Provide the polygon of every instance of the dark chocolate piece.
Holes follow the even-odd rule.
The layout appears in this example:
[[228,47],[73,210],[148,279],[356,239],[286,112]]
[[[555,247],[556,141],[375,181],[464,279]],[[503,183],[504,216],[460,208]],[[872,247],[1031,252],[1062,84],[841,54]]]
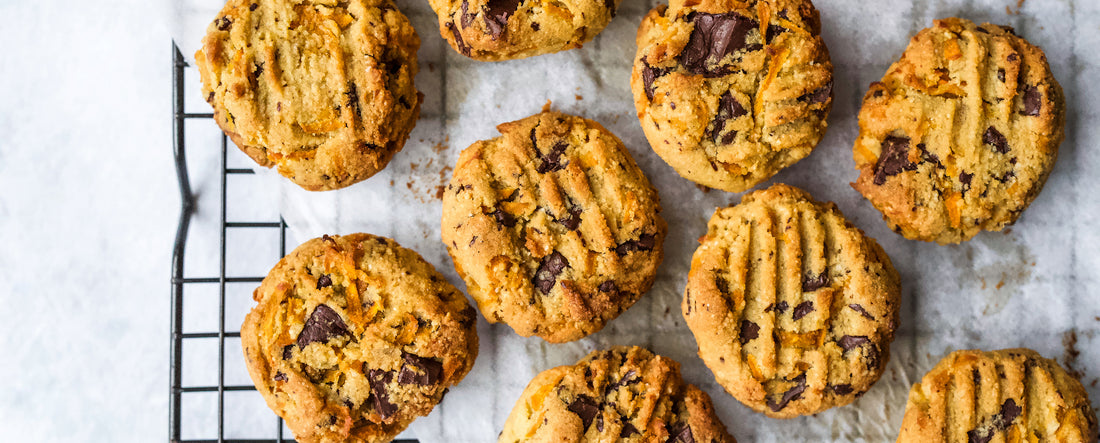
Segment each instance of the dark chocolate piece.
[[533,282],[537,289],[544,294],[549,293],[556,283],[557,277],[569,264],[565,257],[560,253],[555,251],[543,259],[536,271]]
[[326,342],[334,337],[351,335],[340,315],[331,308],[326,305],[321,304],[315,308],[308,319],[305,323],[301,332],[296,340],[296,344],[301,348],[315,342]]
[[907,137],[887,136],[882,143],[882,152],[874,168],[874,176],[873,183],[876,185],[883,185],[887,177],[896,175],[900,173],[904,170],[915,170],[917,165],[908,160],[908,155],[910,139]]

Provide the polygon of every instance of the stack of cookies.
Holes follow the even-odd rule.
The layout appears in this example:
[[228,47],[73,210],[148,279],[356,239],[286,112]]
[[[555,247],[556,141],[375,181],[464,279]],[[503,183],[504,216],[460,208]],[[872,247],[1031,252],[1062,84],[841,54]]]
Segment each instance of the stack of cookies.
[[[257,305],[244,320],[240,335],[252,379],[268,404],[303,442],[387,442],[436,405],[473,367],[478,352],[477,315],[550,343],[571,342],[597,333],[641,298],[655,283],[668,230],[693,228],[667,225],[656,189],[619,138],[596,121],[553,111],[547,106],[540,113],[497,126],[500,137],[476,142],[461,152],[443,194],[440,237],[475,306],[416,252],[373,234],[327,235],[304,243],[278,263],[253,294]],[[725,391],[752,410],[779,419],[810,415],[851,403],[873,387],[885,370],[900,319],[901,278],[883,248],[830,204],[790,185],[778,184],[742,195],[740,204],[715,210],[690,261],[681,307],[701,359]],[[860,176],[851,186],[880,211],[892,230],[910,239],[952,244],[1013,224],[1036,196],[1053,168],[1065,126],[1064,98],[1041,50],[1005,27],[950,17],[915,35],[905,53],[864,96],[853,155]],[[420,38],[392,0],[230,0],[209,28],[196,59],[216,122],[244,153],[309,191],[349,187],[381,171],[404,145],[418,118],[423,95],[414,87]],[[818,12],[810,0],[676,1],[652,9],[640,23],[630,85],[641,128],[654,152],[687,181],[729,192],[749,191],[809,155],[823,138],[833,101],[833,69]],[[707,393],[681,379],[679,363],[641,348],[624,346],[594,351],[575,365],[547,369],[529,382],[503,427],[499,442],[586,441],[734,442]],[[1027,349],[957,351],[947,356],[911,390],[898,442],[1096,441],[1097,423],[1081,383],[1056,364]],[[441,36],[458,53],[479,61],[513,60],[582,47],[614,19],[619,0],[430,0]]]

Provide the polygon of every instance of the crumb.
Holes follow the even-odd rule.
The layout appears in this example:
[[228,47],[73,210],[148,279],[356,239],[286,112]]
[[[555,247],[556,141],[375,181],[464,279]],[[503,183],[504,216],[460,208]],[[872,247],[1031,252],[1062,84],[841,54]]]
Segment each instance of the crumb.
[[708,187],[700,184],[696,184],[694,185],[704,193],[710,193],[708,192],[712,189]]
[[428,64],[428,68],[430,72],[434,72],[435,70],[435,66],[433,62],[429,62]]
[[435,194],[435,198],[441,200],[443,197],[445,190],[445,186],[443,185],[438,185],[436,188]]
[[1100,316],[1096,316],[1093,318],[1097,321],[1100,321]]
[[981,289],[985,290],[987,286],[986,279],[985,281],[984,277],[980,277],[981,283]]
[[583,100],[583,96],[578,94],[575,94],[575,99],[579,101],[582,100]]
[[670,307],[667,307],[667,305],[664,312],[666,315],[670,313]]
[[1081,379],[1082,373],[1076,366],[1080,351],[1076,348],[1077,342],[1077,335],[1075,329],[1071,329],[1064,333],[1062,342],[1064,347],[1063,362],[1069,374],[1075,378]]
[[410,164],[410,168],[412,171],[416,171],[418,169],[419,165],[418,163],[412,162]]
[[1100,379],[1094,379],[1090,384],[1091,387],[1095,388],[1097,385],[1098,380],[1100,380]]
[[1005,284],[1004,280],[1002,280],[998,282],[998,284],[994,287],[999,290],[1005,285]]
[[548,99],[542,109],[542,112],[549,112],[551,109],[552,102]]
[[390,186],[393,187],[395,183],[395,182],[392,178],[389,183]]
[[1007,235],[1011,233],[1013,228],[1009,227],[1003,230],[1003,234]]
[[413,186],[413,182],[411,181],[406,183],[406,187],[410,190],[411,190]]
[[449,148],[445,143],[441,142],[434,144],[432,148],[432,149],[435,153],[440,154],[445,151]]

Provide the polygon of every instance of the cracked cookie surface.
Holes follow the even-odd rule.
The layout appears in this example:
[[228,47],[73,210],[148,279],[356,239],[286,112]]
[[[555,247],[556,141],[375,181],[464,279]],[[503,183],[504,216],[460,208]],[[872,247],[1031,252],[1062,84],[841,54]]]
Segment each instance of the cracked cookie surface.
[[645,16],[637,33],[637,52],[630,82],[638,117],[653,150],[684,178],[705,186],[733,192],[745,191],[807,156],[824,135],[832,102],[833,68],[820,31],[819,13],[809,0],[753,0],[735,3],[716,0],[686,1],[680,0],[656,7]]
[[813,414],[850,403],[869,389],[883,374],[898,321],[900,301],[900,278],[881,246],[847,221],[833,203],[817,203],[805,191],[779,183],[766,190],[746,194],[739,205],[716,210],[692,260],[681,309],[699,347],[699,355],[722,387],[748,407],[777,419]]
[[367,234],[322,237],[305,242],[276,265],[253,294],[258,304],[247,316],[241,328],[241,339],[250,376],[270,408],[282,417],[300,442],[388,442],[417,417],[426,415],[440,402],[447,389],[461,380],[472,367],[478,351],[476,312],[463,295],[416,253],[388,239]]
[[430,0],[431,7],[438,16],[441,36],[458,52],[473,59],[483,61],[493,61],[517,59],[543,54],[578,48],[591,40],[606,27],[615,14],[621,0],[567,0],[563,1],[535,0]]
[[499,443],[538,442],[603,442],[736,443],[717,417],[709,395],[692,385],[688,384],[680,377],[680,363],[638,347],[614,347],[607,350],[595,350],[575,365],[558,367],[541,372],[526,387],[507,420],[499,439]]
[[489,322],[505,322],[522,336],[537,335],[552,343],[579,339],[598,330],[626,309],[651,287],[663,255],[662,243],[666,233],[657,193],[618,138],[594,121],[550,111],[498,126],[501,137],[476,142],[461,153],[443,198],[442,239],[470,293]]
[[214,109],[214,121],[239,148],[263,167],[277,167],[278,172],[303,188],[313,191],[339,189],[366,179],[384,168],[395,153],[401,150],[418,117],[422,98],[412,82],[418,70],[416,54],[420,44],[415,30],[391,0],[230,0],[211,24],[195,57],[202,80],[204,98]]
[[1086,392],[1081,383],[1056,363],[1029,349],[1007,349],[988,352],[973,350],[955,351],[944,358],[916,384],[910,390],[898,443],[977,443],[1025,441],[1030,442],[1096,442],[1098,434],[1097,423]]
[[913,37],[901,58],[866,93],[859,116],[860,133],[853,147],[856,166],[861,172],[853,186],[878,209],[893,230],[908,238],[946,244],[964,242],[983,230],[998,231],[1013,223],[1039,193],[1055,163],[1058,147],[1064,137],[1064,96],[1041,50],[1015,34],[1012,28],[989,24],[977,25],[965,19],[950,18],[939,20]]

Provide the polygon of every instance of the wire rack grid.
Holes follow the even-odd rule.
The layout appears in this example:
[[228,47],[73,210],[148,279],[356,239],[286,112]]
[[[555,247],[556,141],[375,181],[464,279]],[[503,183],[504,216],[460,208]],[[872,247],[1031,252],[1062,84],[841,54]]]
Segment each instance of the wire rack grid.
[[[226,328],[227,284],[259,284],[264,276],[227,276],[227,239],[245,231],[274,230],[278,232],[278,258],[286,254],[287,225],[280,215],[278,221],[263,222],[249,221],[230,221],[227,216],[229,176],[254,176],[253,169],[228,167],[229,142],[224,134],[220,134],[219,194],[218,225],[218,275],[210,277],[187,277],[184,272],[189,230],[198,207],[197,195],[193,190],[186,156],[188,148],[185,131],[188,122],[213,119],[213,114],[188,112],[185,105],[187,88],[184,72],[188,65],[176,44],[172,43],[173,135],[174,158],[180,191],[181,209],[173,251],[171,287],[171,340],[169,362],[170,397],[169,406],[169,442],[176,443],[274,443],[294,442],[280,417],[270,414],[273,438],[227,438],[227,415],[236,410],[226,406],[226,392],[257,391],[252,384],[226,384],[227,339],[239,339],[241,332]],[[184,385],[185,342],[203,340],[217,340],[216,383]],[[204,286],[208,290],[211,285],[217,286],[217,331],[185,332],[184,327],[185,304],[190,289]],[[185,435],[184,429],[199,428],[207,434],[212,434],[214,430],[188,422],[192,417],[183,410],[184,396],[216,394],[216,434],[211,438],[191,438]],[[398,439],[393,443],[418,443],[416,439]],[[188,366],[210,364],[204,361],[196,363],[189,361]],[[230,348],[228,352],[240,354],[239,349]],[[195,149],[209,149],[209,146],[200,146]],[[203,355],[188,357],[197,360]]]

